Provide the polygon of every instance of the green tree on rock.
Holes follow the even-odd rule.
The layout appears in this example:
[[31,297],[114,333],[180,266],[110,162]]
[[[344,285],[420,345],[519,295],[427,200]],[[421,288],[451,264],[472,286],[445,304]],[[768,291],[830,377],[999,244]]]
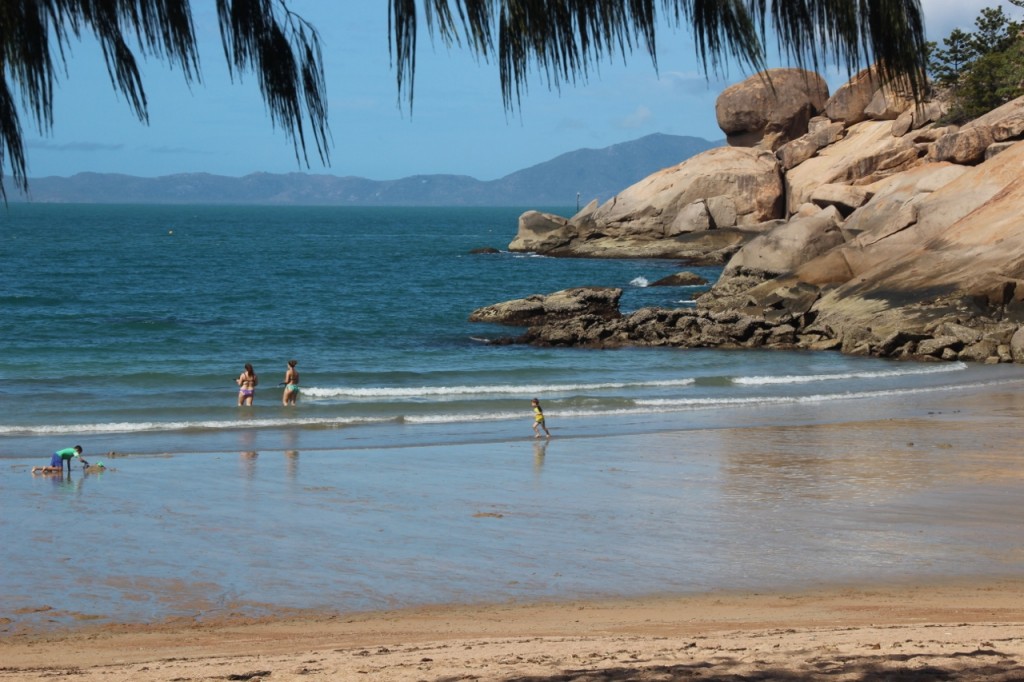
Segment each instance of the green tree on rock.
[[966,68],[977,57],[971,35],[958,28],[953,30],[943,41],[943,48],[938,48],[934,43],[930,43],[929,68],[936,83],[941,86],[951,86],[958,82],[960,77]]
[[[929,69],[936,85],[948,91],[950,110],[943,120],[950,123],[962,123],[973,119],[1024,94],[1024,25],[1009,18],[1001,8],[983,8],[975,21],[976,32],[968,33],[956,28],[943,42],[943,49],[929,43]],[[1009,0],[1013,5],[1024,8],[1024,0]]]

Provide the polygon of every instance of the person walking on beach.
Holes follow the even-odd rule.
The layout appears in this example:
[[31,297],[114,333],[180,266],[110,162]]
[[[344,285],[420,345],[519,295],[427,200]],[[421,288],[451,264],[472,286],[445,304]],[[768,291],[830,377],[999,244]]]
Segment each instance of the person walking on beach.
[[246,405],[250,407],[253,403],[255,387],[258,385],[258,378],[251,364],[246,363],[242,374],[235,380],[239,387],[238,404],[240,406]]
[[288,361],[286,373],[283,382],[285,386],[282,397],[282,405],[295,405],[299,392],[299,374],[295,368],[297,360],[293,359]]
[[79,458],[83,450],[79,444],[75,446],[56,451],[52,456],[49,466],[41,467],[42,466],[33,467],[32,473],[59,473],[63,474],[64,468],[64,462],[67,462],[67,469],[69,474],[71,470],[71,460],[75,458]]
[[535,434],[534,438],[539,438],[540,434],[539,429],[543,429],[547,437],[550,438],[551,434],[546,426],[544,414],[539,402],[538,398],[533,398],[531,402],[534,414],[533,430]]

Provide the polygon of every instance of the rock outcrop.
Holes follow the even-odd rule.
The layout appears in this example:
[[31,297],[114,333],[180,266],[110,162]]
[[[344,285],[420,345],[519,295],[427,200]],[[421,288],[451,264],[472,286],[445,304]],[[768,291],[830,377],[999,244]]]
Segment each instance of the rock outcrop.
[[[770,72],[775,96],[767,96],[764,79],[749,80],[724,92],[716,111],[730,141],[755,145],[711,150],[651,176],[601,205],[592,204],[570,219],[532,212],[523,215],[511,250],[539,251],[556,255],[681,258],[695,263],[725,263],[720,281],[697,299],[697,307],[679,310],[644,309],[625,316],[606,307],[584,310],[577,316],[534,316],[522,341],[551,344],[833,348],[852,353],[925,359],[957,359],[987,362],[1024,362],[1024,223],[1019,216],[1024,197],[1024,97],[959,128],[940,124],[944,107],[939,101],[915,102],[897,86],[879,85],[871,70],[865,70],[829,98],[819,82],[802,71]],[[781,94],[802,83],[802,94]]]
[[469,321],[497,323],[516,326],[525,326],[541,323],[561,323],[582,316],[591,316],[599,318],[616,318],[620,316],[618,305],[622,294],[622,289],[607,287],[579,287],[545,295],[534,295],[477,309],[469,317]]
[[533,211],[521,215],[517,236],[508,247],[513,251],[534,251],[548,254],[593,257],[647,257],[684,258],[695,262],[722,263],[767,221],[784,217],[783,184],[778,161],[773,153],[756,149],[723,147],[699,154],[678,165],[658,172],[628,188],[602,205],[590,204],[570,219]]

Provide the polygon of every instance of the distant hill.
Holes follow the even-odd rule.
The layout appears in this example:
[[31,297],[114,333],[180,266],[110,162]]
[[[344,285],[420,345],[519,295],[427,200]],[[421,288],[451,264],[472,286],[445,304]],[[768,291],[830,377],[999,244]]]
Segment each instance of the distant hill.
[[[462,175],[419,175],[388,181],[318,174],[294,173],[282,174],[254,173],[240,178],[200,173],[190,173],[148,178],[116,174],[80,173],[70,177],[42,177],[30,179],[30,201],[45,203],[164,203],[392,206],[466,206],[575,205],[578,193],[581,206],[596,198],[602,202],[657,170],[675,165],[698,153],[724,144],[695,137],[656,134],[600,149],[579,149],[489,182]],[[9,201],[22,201],[26,198],[8,184]]]

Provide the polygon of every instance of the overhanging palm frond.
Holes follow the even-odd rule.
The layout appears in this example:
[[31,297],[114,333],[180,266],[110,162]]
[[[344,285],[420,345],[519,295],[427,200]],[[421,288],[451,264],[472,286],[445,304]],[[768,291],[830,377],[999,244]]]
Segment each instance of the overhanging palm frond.
[[275,125],[280,125],[294,142],[296,157],[307,163],[305,119],[309,120],[310,130],[322,163],[327,163],[329,157],[326,89],[322,67],[322,53],[318,34],[315,28],[301,17],[290,11],[282,0],[216,0],[221,34],[229,64],[240,73],[250,69],[257,74],[261,91]]
[[[449,42],[465,42],[481,55],[497,57],[505,106],[517,105],[533,69],[552,87],[588,77],[591,66],[615,53],[624,56],[638,49],[646,52],[657,67],[655,36],[657,10],[677,25],[687,23],[693,31],[696,52],[706,70],[717,71],[729,60],[757,72],[765,66],[763,43],[768,35],[778,42],[780,51],[799,66],[817,66],[831,60],[851,71],[875,61],[884,80],[904,79],[916,95],[923,88],[926,59],[923,19],[918,0],[423,0],[425,17],[442,16],[432,27]],[[417,30],[415,0],[391,0],[392,49],[400,91],[406,94],[411,106]]]

